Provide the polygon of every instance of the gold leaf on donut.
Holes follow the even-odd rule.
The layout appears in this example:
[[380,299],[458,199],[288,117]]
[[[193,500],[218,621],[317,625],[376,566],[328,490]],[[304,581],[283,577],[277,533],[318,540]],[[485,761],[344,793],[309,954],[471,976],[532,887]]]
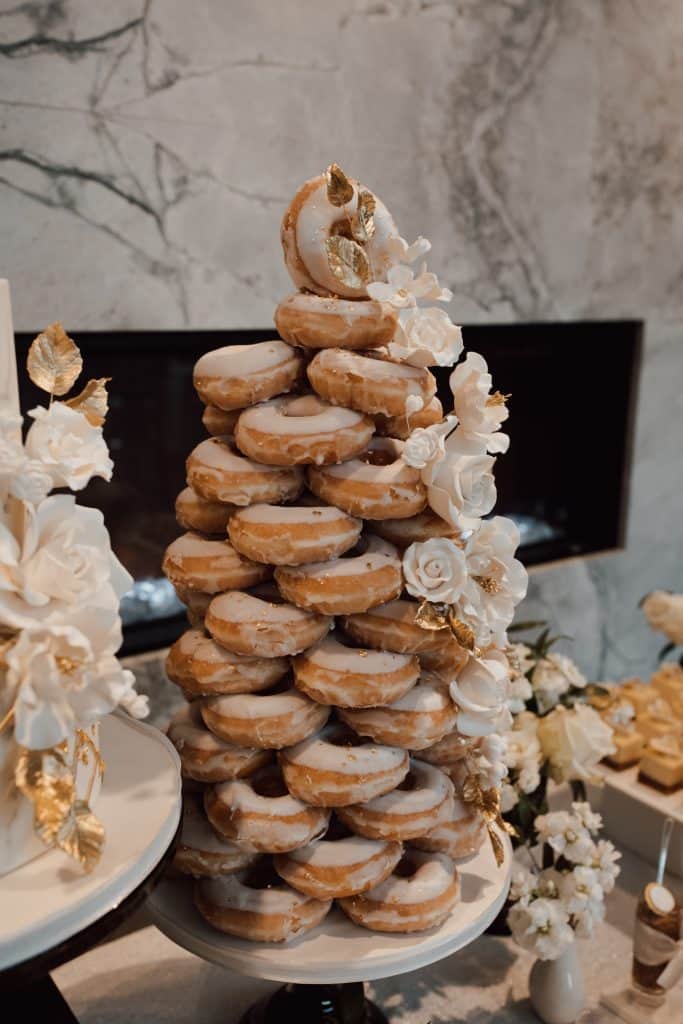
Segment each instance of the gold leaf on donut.
[[421,628],[425,630],[435,631],[447,628],[448,624],[448,605],[431,603],[427,600],[423,600],[418,607],[415,614],[415,623]]
[[449,613],[448,621],[453,635],[459,645],[469,651],[474,651],[475,645],[475,634],[471,627],[457,617],[452,608]]
[[370,278],[370,270],[368,260],[364,251],[358,243],[341,235],[334,235],[327,238],[326,242],[327,260],[330,271],[339,281],[347,287],[357,289],[363,288]]
[[81,864],[85,871],[90,872],[99,861],[104,843],[105,833],[104,827],[99,819],[94,815],[86,801],[77,799],[72,805],[66,820],[59,833],[57,840],[58,846]]
[[333,163],[327,168],[325,173],[327,185],[327,197],[329,201],[333,206],[340,207],[346,205],[353,197],[353,186],[342,169],[337,164]]
[[357,210],[351,220],[351,231],[355,240],[361,243],[369,241],[373,236],[375,232],[375,226],[374,215],[376,204],[375,196],[367,189],[359,189]]
[[84,415],[92,426],[103,426],[108,410],[108,397],[106,387],[111,378],[91,379],[77,396],[67,400],[66,404]]
[[62,395],[69,391],[81,372],[83,359],[77,346],[64,330],[60,322],[56,322],[49,326],[34,339],[29,350],[27,360],[27,368],[30,378],[38,387],[52,395]]

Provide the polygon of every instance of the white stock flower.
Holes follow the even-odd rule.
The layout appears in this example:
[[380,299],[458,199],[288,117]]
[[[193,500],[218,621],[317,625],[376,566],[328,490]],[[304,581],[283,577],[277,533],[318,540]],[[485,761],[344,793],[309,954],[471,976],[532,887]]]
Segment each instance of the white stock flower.
[[590,780],[596,777],[596,765],[607,755],[614,752],[613,731],[594,709],[584,704],[576,704],[571,710],[560,705],[540,719],[538,725],[538,735],[544,755],[549,762],[551,774],[555,781]]
[[505,814],[513,810],[519,801],[520,796],[518,791],[514,785],[504,780],[501,787],[500,798],[500,808],[502,813]]
[[536,892],[538,896],[550,899],[560,899],[560,889],[563,876],[555,867],[550,867],[542,870],[539,874],[536,887]]
[[560,653],[551,652],[538,661],[531,675],[531,682],[538,703],[539,711],[543,714],[555,706],[563,695],[568,692],[570,688],[585,688],[587,681],[574,662],[567,656]]
[[563,856],[572,863],[590,864],[594,854],[595,846],[588,831],[573,814],[565,811],[556,811],[537,817],[534,824],[541,842],[547,843],[558,856]]
[[452,698],[459,710],[457,721],[457,730],[465,736],[485,736],[495,732],[503,732],[508,729],[511,723],[511,716],[507,706],[509,679],[507,662],[503,653],[494,649],[481,658],[470,656],[454,681],[449,684],[449,690]]
[[598,813],[593,811],[590,803],[585,801],[579,802],[577,801],[572,803],[572,811],[586,829],[594,835],[602,829],[602,816]]
[[101,511],[76,505],[73,495],[52,495],[35,507],[17,501],[6,511],[0,513],[0,622],[11,628],[25,628],[50,621],[62,624],[71,618],[73,606],[88,604],[93,609],[118,609],[118,599],[132,586],[132,579],[111,551],[110,540]]
[[492,379],[485,360],[479,353],[469,352],[463,362],[455,368],[450,378],[450,386],[453,394],[456,414],[459,420],[462,439],[481,446],[481,450],[498,453],[507,452],[509,445],[509,437],[499,431],[501,424],[508,418],[509,414],[504,398],[498,394],[491,395]]
[[523,675],[520,675],[511,677],[510,688],[510,696],[508,702],[508,706],[512,714],[519,714],[525,709],[527,701],[531,699],[533,695],[531,684],[527,678]]
[[54,402],[48,407],[38,407],[28,412],[35,422],[28,431],[25,447],[29,457],[39,461],[50,476],[54,486],[82,490],[95,475],[111,481],[113,465],[100,427],[93,426],[83,414],[62,402]]
[[518,771],[518,777],[517,784],[522,793],[528,794],[533,793],[538,787],[541,781],[540,762],[531,757],[521,762]]
[[460,532],[478,529],[482,518],[492,510],[496,502],[497,494],[493,471],[495,459],[487,455],[465,455],[448,451],[448,443],[446,455],[437,465],[431,481],[428,485],[428,503],[433,511]]
[[425,428],[418,427],[414,429],[404,444],[401,457],[405,464],[422,471],[422,478],[424,483],[430,483],[438,464],[445,455],[445,438],[457,421],[454,416],[448,416],[442,421]]
[[573,940],[573,932],[570,926],[566,912],[559,901],[554,899],[538,898],[525,905],[518,903],[514,904],[508,915],[507,921],[516,942],[523,948],[541,959],[550,960],[558,958]]
[[670,642],[676,645],[683,645],[683,594],[674,594],[664,591],[653,591],[645,597],[642,603],[642,608],[648,622],[652,629],[665,635]]
[[391,357],[416,367],[442,366],[452,366],[459,358],[463,349],[462,333],[461,328],[453,323],[445,311],[436,307],[410,309],[401,313],[394,337],[387,347]]
[[578,864],[572,870],[560,875],[559,892],[560,898],[570,916],[588,910],[592,911],[594,907],[602,906],[603,892],[597,873],[592,867],[582,864]]
[[531,899],[536,885],[537,878],[530,870],[522,866],[517,866],[513,869],[509,894],[511,902],[521,902],[524,906]]
[[593,903],[572,915],[572,923],[576,936],[580,938],[591,938],[594,933],[595,923],[603,919],[605,914],[604,903]]
[[450,539],[435,537],[423,542],[416,542],[410,545],[403,555],[402,565],[406,589],[412,596],[435,603],[453,604],[459,596],[467,580],[467,572],[464,552]]
[[616,879],[621,869],[617,862],[621,858],[621,854],[610,841],[601,839],[595,843],[592,862],[591,863],[597,874],[598,880],[604,892],[608,895],[614,888]]
[[542,754],[537,734],[537,719],[535,715],[526,711],[519,714],[514,720],[512,729],[505,733],[506,749],[506,762],[509,769],[517,774],[517,785],[520,791],[527,794],[534,791],[540,783],[540,769],[542,761]]

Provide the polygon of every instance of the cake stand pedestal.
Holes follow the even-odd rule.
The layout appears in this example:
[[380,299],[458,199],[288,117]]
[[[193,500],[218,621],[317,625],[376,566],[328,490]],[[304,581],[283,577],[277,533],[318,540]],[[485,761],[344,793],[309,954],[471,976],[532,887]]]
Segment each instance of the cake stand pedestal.
[[504,863],[498,868],[488,841],[475,856],[459,863],[462,898],[444,925],[424,933],[396,935],[368,931],[352,924],[336,907],[316,929],[287,944],[253,943],[215,931],[194,908],[191,885],[181,879],[164,879],[151,895],[147,906],[157,927],[176,943],[208,961],[257,978],[283,982],[285,986],[263,1003],[257,1004],[244,1016],[242,1024],[284,1024],[293,1021],[299,1024],[328,1021],[332,1024],[381,1024],[384,1015],[364,997],[362,983],[409,972],[442,959],[464,947],[481,935],[495,918],[507,897],[512,865],[512,848],[506,835],[500,833],[505,852]]
[[48,1008],[53,1020],[74,1020],[48,972],[86,951],[115,929],[142,904],[163,873],[173,853],[181,814],[180,765],[175,749],[161,732],[123,715],[112,714],[101,721],[100,742],[106,773],[95,809],[105,828],[106,841],[102,857],[93,872],[86,874],[60,850],[50,850],[0,879],[0,994],[13,993],[23,1015],[42,1020]]

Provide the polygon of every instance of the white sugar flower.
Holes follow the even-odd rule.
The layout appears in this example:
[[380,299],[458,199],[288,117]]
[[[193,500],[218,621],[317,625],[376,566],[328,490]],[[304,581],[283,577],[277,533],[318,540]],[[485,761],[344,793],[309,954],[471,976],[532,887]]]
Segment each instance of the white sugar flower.
[[113,465],[100,427],[93,426],[83,414],[62,402],[54,402],[48,407],[37,407],[28,413],[35,420],[26,437],[26,451],[29,457],[39,461],[50,476],[54,486],[80,490],[95,476],[111,481]]
[[467,572],[464,552],[450,539],[435,537],[423,542],[416,542],[410,545],[404,554],[402,566],[406,589],[415,597],[437,603],[453,604],[459,596],[467,580]]
[[497,392],[491,396],[492,379],[483,356],[470,351],[463,362],[455,368],[450,378],[450,385],[454,398],[455,410],[460,422],[459,431],[462,440],[480,446],[480,450],[498,453],[507,452],[509,445],[509,437],[499,431],[501,424],[508,418],[509,412],[505,403],[505,397]]
[[550,960],[558,958],[573,940],[573,932],[570,926],[566,912],[558,900],[539,898],[525,905],[515,903],[509,912],[507,920],[514,939],[523,948],[544,960]]
[[538,816],[535,821],[535,827],[541,841],[546,842],[557,855],[561,855],[571,862],[579,864],[590,864],[595,850],[594,844],[589,833],[574,816],[568,812],[558,811]]
[[422,478],[425,483],[430,482],[438,464],[445,455],[445,437],[453,428],[457,422],[455,416],[447,416],[444,420],[428,427],[414,429],[405,442],[402,452],[402,459],[405,464],[422,471]]
[[602,907],[603,891],[596,872],[593,868],[579,863],[572,870],[560,875],[559,891],[560,897],[567,911],[571,915],[588,910],[593,913],[593,908]]
[[607,755],[614,752],[613,731],[594,709],[585,704],[576,704],[571,710],[559,705],[538,721],[538,734],[543,752],[550,765],[551,774],[555,781],[591,780],[597,777],[597,764]]
[[427,255],[432,247],[430,241],[422,236],[420,236],[410,245],[400,236],[391,236],[387,241],[387,250],[391,258],[400,263],[411,264]]
[[37,459],[26,458],[9,480],[8,485],[9,494],[21,500],[37,505],[48,495],[54,485],[52,477],[46,470],[42,462]]
[[508,729],[511,723],[511,717],[507,707],[509,672],[506,659],[501,651],[493,650],[480,658],[469,656],[464,666],[459,672],[457,678],[448,686],[451,696],[458,709],[457,727],[460,733],[467,736],[485,736],[495,732],[503,732]]
[[592,862],[592,866],[596,871],[599,883],[605,893],[610,893],[614,888],[616,879],[621,869],[617,862],[621,858],[621,854],[610,841],[600,839],[595,843]]
[[510,769],[515,770],[519,768],[526,759],[531,758],[539,762],[541,758],[541,749],[537,734],[537,717],[530,712],[522,712],[515,718],[512,729],[505,734],[506,744],[506,761]]
[[676,645],[683,645],[683,594],[673,594],[666,591],[652,591],[642,602],[642,608],[648,622],[652,629],[665,635],[670,642]]
[[53,481],[39,460],[29,458],[24,448],[21,438],[21,417],[12,413],[0,412],[0,502],[10,495],[21,500],[37,504],[45,498],[53,486]]
[[477,530],[481,519],[493,509],[497,495],[493,471],[495,458],[485,455],[460,455],[447,452],[446,456],[437,466],[432,482],[428,486],[428,502],[433,511],[456,529],[461,531]]
[[394,337],[387,347],[392,358],[416,367],[441,366],[451,366],[458,360],[463,349],[462,333],[461,328],[453,323],[445,311],[435,307],[409,309],[401,313]]
[[474,769],[478,777],[480,786],[483,790],[492,789],[499,789],[503,780],[507,776],[506,751],[506,740],[501,734],[493,733],[482,739],[472,758]]
[[549,710],[557,704],[562,696],[572,687],[581,688],[585,687],[587,681],[573,661],[565,655],[558,653],[551,652],[538,661],[531,675],[531,681],[541,714]]
[[441,288],[435,274],[426,271],[426,265],[422,264],[417,277],[407,264],[390,266],[386,275],[386,282],[371,282],[367,287],[367,292],[371,299],[387,303],[399,309],[416,305],[418,299],[425,299],[449,302],[452,298],[452,294],[449,290]]
[[586,829],[594,835],[602,829],[602,816],[598,813],[593,811],[590,804],[586,801],[580,802],[572,802],[572,811]]
[[509,894],[510,900],[514,902],[519,902],[525,905],[531,900],[536,884],[536,876],[528,869],[522,866],[518,866],[513,869]]

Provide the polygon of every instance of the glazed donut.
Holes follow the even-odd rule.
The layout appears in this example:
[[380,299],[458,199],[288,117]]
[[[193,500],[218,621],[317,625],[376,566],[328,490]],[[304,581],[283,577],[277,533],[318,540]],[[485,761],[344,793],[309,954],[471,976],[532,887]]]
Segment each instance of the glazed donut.
[[395,788],[408,773],[409,759],[406,752],[397,748],[384,747],[364,740],[335,723],[327,726],[319,735],[311,737],[291,748],[281,751],[278,756],[289,792],[315,806],[336,807],[366,801]]
[[422,542],[435,537],[447,537],[459,544],[460,533],[428,508],[421,512],[408,518],[399,518],[381,519],[370,524],[369,529],[394,545],[402,551],[413,543]]
[[421,480],[420,472],[402,461],[403,442],[388,438],[373,438],[360,456],[339,465],[308,468],[307,475],[309,488],[318,497],[353,515],[371,520],[400,519],[413,516],[424,508],[427,500],[426,489]]
[[273,690],[265,692],[234,694],[209,698],[201,704],[201,713],[205,723],[215,735],[231,743],[268,749],[277,749],[297,743],[321,728],[329,718],[330,709],[311,700],[295,688],[278,686]]
[[387,880],[366,893],[340,900],[340,907],[354,923],[374,931],[387,932],[412,932],[423,931],[441,924],[448,916],[459,899],[460,888],[458,873],[452,860],[445,854],[410,850],[404,856]]
[[201,629],[192,629],[187,631],[171,646],[165,662],[166,675],[190,697],[207,696],[258,691],[270,688],[284,676],[290,666],[287,658],[251,658],[230,652],[219,645]]
[[445,639],[446,630],[432,631],[421,628],[415,621],[418,605],[415,601],[401,599],[389,602],[361,614],[346,615],[342,620],[343,628],[356,642],[374,648],[402,653],[419,653],[437,650]]
[[410,771],[401,783],[393,791],[364,802],[338,808],[337,812],[342,822],[355,833],[375,839],[386,839],[401,841],[419,838],[451,818],[454,796],[453,784],[446,774],[430,764],[413,759],[410,763]]
[[275,857],[274,866],[279,875],[297,890],[319,899],[329,899],[349,896],[364,892],[383,881],[392,871],[402,856],[403,850],[402,844],[372,840],[354,835],[334,820],[326,835],[312,844],[286,854],[280,854]]
[[367,707],[359,709],[340,708],[338,713],[341,720],[361,736],[368,736],[378,742],[413,750],[420,750],[431,745],[444,737],[455,727],[458,711],[445,687],[437,685],[427,677],[423,677],[419,683],[397,700],[383,707]]
[[238,418],[243,409],[236,409],[227,411],[220,409],[216,406],[212,405],[206,405],[202,414],[202,422],[207,432],[213,436],[232,435]]
[[305,361],[301,354],[280,339],[252,344],[227,346],[204,354],[195,365],[193,373],[194,386],[201,400],[207,405],[213,405],[224,411],[240,409],[290,391],[302,380]]
[[[359,194],[367,191],[356,181],[350,181],[352,192],[348,202],[341,206],[332,205],[328,197],[326,173],[304,183],[289,204],[282,221],[281,236],[286,267],[296,287],[324,296],[338,296],[351,299],[364,298],[367,294],[365,281],[359,277],[357,282],[342,280],[333,273],[328,262],[327,241],[335,235],[348,233],[351,220],[357,212]],[[388,210],[378,198],[374,197],[374,234],[362,245],[373,280],[385,280],[387,268],[395,262],[389,241],[398,238],[398,230]]]
[[452,682],[466,663],[468,659],[468,651],[459,644],[452,635],[447,632],[443,637],[437,632],[441,645],[430,651],[425,651],[419,655],[420,663],[423,670],[435,676],[445,683]]
[[188,532],[174,540],[166,550],[161,569],[174,585],[208,594],[213,594],[233,588],[248,587],[264,581],[271,576],[267,566],[248,560],[235,550],[227,540],[208,539],[194,532]]
[[192,627],[201,629],[203,626],[205,615],[209,605],[215,595],[202,593],[198,591],[194,591],[182,586],[175,585],[174,589],[178,598],[186,607],[186,611],[189,622]]
[[479,745],[479,738],[466,737],[454,730],[434,744],[420,750],[420,759],[445,770],[471,753]]
[[225,877],[200,880],[196,885],[194,897],[196,908],[213,927],[225,933],[258,942],[282,942],[311,930],[323,920],[331,906],[331,901],[322,901],[306,896],[287,885],[276,873],[269,858],[263,858],[250,868]]
[[480,812],[476,811],[455,796],[451,818],[425,835],[412,840],[412,845],[421,850],[444,853],[455,859],[467,857],[478,851],[487,836],[486,822]]
[[386,345],[392,340],[398,323],[398,311],[389,304],[371,300],[358,301],[326,297],[300,292],[289,296],[278,305],[275,315],[275,323],[279,333],[290,344],[313,348],[369,349]]
[[236,843],[245,850],[254,852],[281,853],[304,846],[323,835],[328,827],[330,812],[321,807],[308,806],[287,791],[281,772],[276,766],[270,766],[246,779],[223,783],[209,789],[205,795],[205,809],[210,822],[218,834]]
[[275,571],[275,577],[279,590],[286,599],[301,608],[329,615],[347,614],[364,611],[399,595],[402,589],[401,561],[395,548],[376,537],[362,538],[359,546],[361,553],[355,554],[356,549],[344,556],[328,561],[311,563],[301,566],[279,566]]
[[438,397],[434,396],[418,410],[407,416],[404,411],[395,416],[386,416],[379,414],[375,416],[376,433],[381,436],[388,436],[401,439],[406,441],[415,428],[425,428],[440,422],[443,418],[443,407]]
[[235,653],[256,657],[282,657],[299,653],[315,643],[329,631],[332,623],[331,618],[306,611],[291,604],[277,604],[246,593],[232,591],[215,597],[209,606],[204,620],[207,629],[220,644]]
[[247,558],[271,565],[297,565],[308,562],[330,559],[341,555],[358,541],[363,523],[332,506],[275,506],[264,504],[256,504],[236,512],[231,518],[228,530],[232,546]]
[[178,494],[175,504],[176,519],[180,526],[189,531],[198,531],[204,534],[224,535],[226,530],[229,517],[235,506],[204,499],[188,486]]
[[339,349],[327,349],[318,353],[308,366],[307,372],[310,383],[318,395],[335,405],[357,410],[367,414],[383,414],[389,416],[398,416],[405,414],[406,400],[413,395],[426,403],[434,396],[436,389],[436,379],[428,370]]
[[199,799],[184,797],[181,832],[180,838],[173,860],[173,866],[182,873],[196,877],[212,877],[229,874],[244,869],[255,860],[255,855],[240,848],[232,842],[219,838],[209,824]]
[[313,699],[321,703],[346,708],[372,707],[395,700],[407,693],[417,681],[419,674],[419,663],[415,656],[352,648],[344,645],[331,634],[294,659],[293,666],[296,686]]
[[265,765],[271,757],[267,751],[236,745],[226,742],[210,732],[202,720],[200,702],[194,702],[183,707],[173,718],[168,728],[168,736],[180,755],[183,775],[197,782],[220,782],[242,777]]
[[289,467],[311,464],[331,464],[350,459],[365,448],[374,431],[373,420],[349,408],[339,408],[309,394],[297,397],[279,398],[244,411],[238,421],[235,434],[236,443],[243,453],[258,463]]
[[236,449],[231,438],[217,437],[202,441],[192,452],[186,462],[188,482],[199,495],[207,500],[245,506],[257,502],[277,502],[295,499],[303,488],[303,471],[298,467],[267,466],[244,457]]

